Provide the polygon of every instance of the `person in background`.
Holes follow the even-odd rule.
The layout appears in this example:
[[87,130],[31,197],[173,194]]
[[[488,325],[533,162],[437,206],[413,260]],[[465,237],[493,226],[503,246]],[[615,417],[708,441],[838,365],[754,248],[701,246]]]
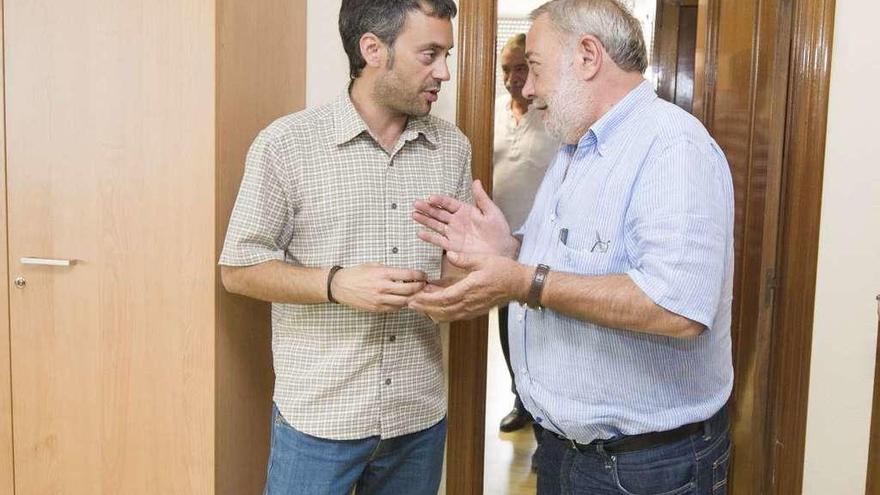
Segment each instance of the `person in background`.
[[[540,113],[531,106],[531,100],[523,96],[522,91],[530,71],[525,57],[526,34],[520,33],[508,39],[499,55],[506,94],[498,98],[495,103],[493,171],[493,198],[514,230],[518,229],[524,222],[530,210],[536,193],[546,171],[561,143],[547,134]],[[532,418],[523,406],[513,382],[510,387],[515,396],[513,408],[500,422],[500,431],[507,432],[518,430],[528,424]],[[510,364],[508,336],[508,309],[506,305],[499,307],[498,319],[501,347],[512,382],[514,374]]]

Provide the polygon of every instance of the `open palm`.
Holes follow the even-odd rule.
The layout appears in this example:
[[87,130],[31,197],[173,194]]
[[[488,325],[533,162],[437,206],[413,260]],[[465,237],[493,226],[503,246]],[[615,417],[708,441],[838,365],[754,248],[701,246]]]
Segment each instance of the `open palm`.
[[479,254],[490,254],[515,257],[519,243],[511,235],[509,226],[502,212],[490,199],[479,181],[475,181],[472,188],[476,205],[468,204],[447,196],[437,195],[431,196],[425,201],[415,201],[414,206],[413,219],[428,229],[419,233],[420,239],[440,247],[448,251]]

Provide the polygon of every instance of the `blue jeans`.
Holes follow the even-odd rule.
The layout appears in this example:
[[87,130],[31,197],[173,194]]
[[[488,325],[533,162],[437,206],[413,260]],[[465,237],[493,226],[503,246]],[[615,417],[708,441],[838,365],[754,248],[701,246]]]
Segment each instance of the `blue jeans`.
[[445,448],[446,419],[423,431],[389,439],[371,438],[341,441],[317,438],[300,432],[288,424],[273,404],[273,419],[265,495],[348,495],[354,490],[357,495],[397,495],[402,493],[417,495],[436,495],[439,487]]
[[727,474],[731,445],[729,434],[729,424],[725,408],[707,422],[703,431],[674,442],[640,451],[613,454],[605,451],[601,442],[576,450],[546,430],[537,450],[538,461],[538,495],[572,495],[576,494],[601,495],[721,495],[727,494]]

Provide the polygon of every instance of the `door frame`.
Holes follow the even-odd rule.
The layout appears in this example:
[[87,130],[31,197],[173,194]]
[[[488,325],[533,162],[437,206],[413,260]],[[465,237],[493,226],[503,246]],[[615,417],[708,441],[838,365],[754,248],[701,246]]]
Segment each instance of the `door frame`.
[[[775,298],[770,345],[774,352],[766,353],[770,372],[769,384],[763,398],[768,410],[765,416],[758,418],[769,440],[761,454],[766,466],[756,483],[772,494],[800,493],[802,485],[819,229],[835,0],[792,0],[779,3],[791,23],[785,128],[782,140],[782,171],[774,274],[763,287]],[[486,317],[451,324],[449,367],[449,428],[447,466],[447,491],[453,495],[482,493],[485,427],[486,359],[488,321]],[[473,175],[487,186],[491,186],[492,126],[486,124],[485,115],[494,115],[494,78],[497,0],[461,0],[459,6],[458,125],[471,141],[473,149]],[[717,48],[717,31],[712,29],[712,18],[717,22],[718,5],[722,0],[700,0],[710,24],[698,28],[699,43],[711,50]],[[711,72],[718,61],[710,58],[703,67],[708,71],[702,92],[695,88],[695,112],[704,118],[713,111]]]

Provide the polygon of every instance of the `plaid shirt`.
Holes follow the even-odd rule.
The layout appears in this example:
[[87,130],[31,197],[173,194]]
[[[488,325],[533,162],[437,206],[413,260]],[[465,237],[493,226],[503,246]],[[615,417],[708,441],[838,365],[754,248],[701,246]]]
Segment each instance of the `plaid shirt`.
[[[249,266],[275,259],[307,267],[351,266],[375,261],[393,267],[424,270],[431,280],[440,277],[442,251],[416,238],[419,227],[411,218],[413,201],[438,192],[470,202],[470,143],[455,126],[431,116],[411,118],[392,152],[386,152],[374,139],[346,93],[332,103],[281,118],[260,133],[249,150],[241,188],[230,220],[220,264],[230,266]],[[298,430],[316,437],[341,440],[378,436],[389,438],[423,430],[439,422],[447,412],[439,330],[431,320],[408,309],[386,314],[373,314],[334,304],[272,304],[272,341],[275,381],[274,400],[285,419]]]

